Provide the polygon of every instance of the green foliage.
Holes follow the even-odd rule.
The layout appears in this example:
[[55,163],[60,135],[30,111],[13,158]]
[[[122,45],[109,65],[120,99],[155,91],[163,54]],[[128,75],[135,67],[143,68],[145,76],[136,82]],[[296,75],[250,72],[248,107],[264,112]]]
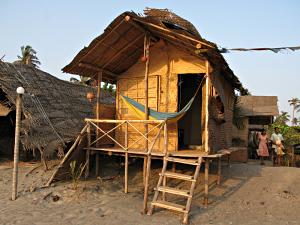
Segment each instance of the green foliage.
[[106,90],[104,91],[108,90],[108,83],[106,81],[103,86],[103,90]]
[[77,164],[76,160],[72,160],[74,161],[71,161],[70,166],[70,174],[72,179],[73,185],[73,190],[77,190],[78,186],[78,182],[86,166],[86,164],[84,165],[80,164],[79,166],[75,165]]
[[38,64],[39,65],[41,64],[37,56],[36,55],[37,53],[31,46],[27,45],[21,47],[21,56],[17,56],[19,60],[17,60],[23,64],[28,65],[32,65],[34,67],[39,68]]
[[291,126],[287,125],[287,121],[288,123],[290,117],[287,112],[282,111],[280,115],[278,116],[274,122],[270,127],[270,132],[274,133],[275,127],[278,127],[285,140],[285,144],[288,145],[292,145],[300,143],[300,127],[298,126]]

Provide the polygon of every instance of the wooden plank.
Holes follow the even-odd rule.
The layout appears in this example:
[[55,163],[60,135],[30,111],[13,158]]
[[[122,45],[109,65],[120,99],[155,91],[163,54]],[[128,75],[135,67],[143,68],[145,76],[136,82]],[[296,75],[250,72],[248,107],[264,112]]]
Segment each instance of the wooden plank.
[[151,203],[154,207],[155,206],[171,210],[184,213],[185,211],[185,206],[184,206],[177,204],[165,201],[162,201],[158,200]]
[[183,174],[172,172],[166,171],[168,172],[163,173],[165,174],[160,173],[159,175],[161,176],[165,176],[169,178],[179,179],[189,181],[196,181],[192,178],[194,177],[190,175]]
[[161,186],[157,188],[158,191],[163,192],[169,193],[172,194],[186,197],[190,197],[189,191],[187,190],[180,189],[169,187],[165,187]]
[[193,165],[197,165],[199,164],[197,160],[193,159],[184,159],[171,157],[167,157],[167,161],[180,163],[182,164]]

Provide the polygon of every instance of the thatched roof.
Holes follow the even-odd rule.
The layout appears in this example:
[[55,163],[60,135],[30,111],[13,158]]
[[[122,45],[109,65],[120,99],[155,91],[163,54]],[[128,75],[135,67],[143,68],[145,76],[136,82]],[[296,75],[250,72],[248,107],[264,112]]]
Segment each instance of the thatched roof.
[[124,12],[112,21],[110,25],[105,29],[104,33],[93,40],[88,47],[84,47],[75,57],[72,62],[62,69],[65,72],[85,76],[94,77],[97,72],[103,70],[103,79],[111,82],[115,82],[118,76],[134,65],[143,53],[145,31],[150,33],[153,38],[152,42],[157,42],[161,39],[197,57],[204,57],[208,59],[214,68],[218,68],[227,80],[231,83],[233,87],[239,90],[243,90],[242,85],[238,79],[231,70],[215,44],[202,38],[195,27],[191,23],[172,12],[166,9],[152,9],[146,8],[143,15],[132,12]]
[[[66,143],[73,140],[78,135],[84,124],[84,118],[89,117],[93,117],[93,104],[86,99],[86,95],[88,91],[95,91],[94,88],[61,80],[45,72],[30,66],[0,62],[0,91],[6,100],[6,106],[14,108],[16,96],[16,88],[20,86],[24,87],[26,92],[23,97],[23,110],[25,117],[22,121],[22,134],[21,134],[23,146],[27,149],[41,148],[48,152],[52,152],[58,146],[62,146]],[[114,100],[110,93],[102,91],[101,102],[108,104],[113,104]]]
[[275,116],[279,115],[278,105],[277,104],[278,100],[278,96],[240,96],[238,102],[239,105],[241,109],[241,114],[244,116]]

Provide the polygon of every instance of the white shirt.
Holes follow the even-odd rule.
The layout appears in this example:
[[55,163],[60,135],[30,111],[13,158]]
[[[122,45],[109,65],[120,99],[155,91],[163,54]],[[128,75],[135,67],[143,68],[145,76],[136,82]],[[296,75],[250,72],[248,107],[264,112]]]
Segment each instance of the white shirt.
[[284,141],[284,139],[282,135],[283,134],[277,133],[279,134],[273,133],[271,136],[271,141],[273,142],[272,147],[273,148],[277,149],[276,148],[276,144],[273,144],[277,142],[275,141],[281,140],[279,141]]

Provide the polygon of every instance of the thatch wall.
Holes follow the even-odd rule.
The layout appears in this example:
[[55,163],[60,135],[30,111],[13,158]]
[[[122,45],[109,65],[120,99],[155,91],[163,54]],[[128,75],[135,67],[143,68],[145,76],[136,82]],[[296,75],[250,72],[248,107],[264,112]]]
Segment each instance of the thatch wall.
[[[87,91],[95,91],[94,88],[61,80],[47,73],[29,66],[0,62],[0,89],[5,93],[5,97],[8,101],[11,108],[14,108],[16,96],[16,88],[20,86],[24,87],[26,92],[23,97],[23,112],[21,140],[25,149],[38,149],[42,150],[46,153],[52,154],[55,150],[60,149],[68,142],[74,140],[84,125],[84,118],[94,118],[93,108],[94,102],[90,103],[86,98]],[[102,91],[101,99],[103,111],[102,117],[107,118],[114,118],[115,111],[114,106],[114,98],[111,93]]]

